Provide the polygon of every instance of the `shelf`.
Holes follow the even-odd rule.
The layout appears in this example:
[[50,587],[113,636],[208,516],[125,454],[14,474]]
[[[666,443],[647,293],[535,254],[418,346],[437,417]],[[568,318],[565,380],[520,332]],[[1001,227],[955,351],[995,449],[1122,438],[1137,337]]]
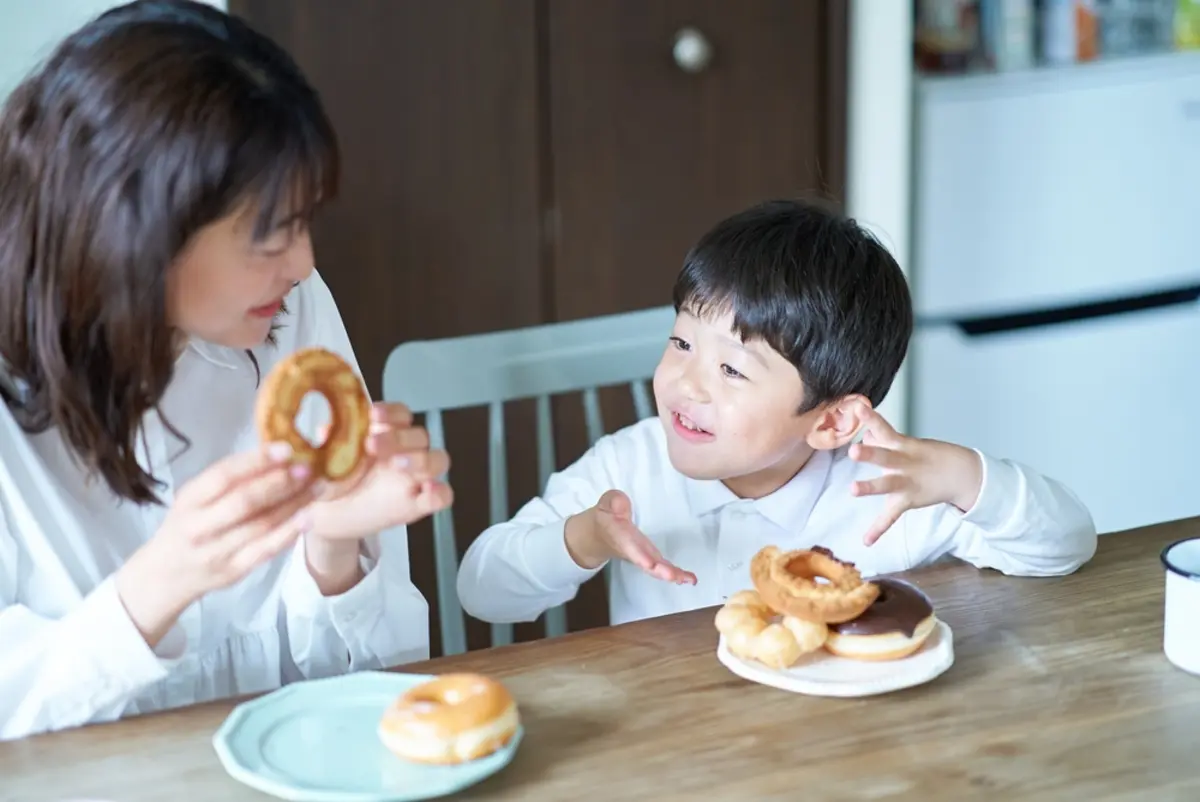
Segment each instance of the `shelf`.
[[1200,50],[1183,50],[1159,53],[1119,56],[1065,65],[1040,65],[1028,69],[998,72],[984,71],[947,74],[919,73],[915,76],[914,87],[918,95],[936,91],[940,96],[953,95],[960,92],[967,96],[1005,94],[1010,91],[1024,93],[1032,91],[1056,90],[1066,86],[1085,89],[1088,85],[1109,86],[1115,81],[1140,81],[1200,73]]

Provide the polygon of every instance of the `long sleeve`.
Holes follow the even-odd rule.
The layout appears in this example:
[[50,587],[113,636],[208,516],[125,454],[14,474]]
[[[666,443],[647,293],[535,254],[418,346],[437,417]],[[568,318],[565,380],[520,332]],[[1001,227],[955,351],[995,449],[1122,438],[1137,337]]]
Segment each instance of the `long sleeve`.
[[429,657],[428,603],[410,579],[406,529],[401,527],[369,542],[362,560],[365,575],[359,583],[343,594],[333,597],[323,597],[304,564],[303,543],[298,543],[284,579],[283,593],[288,647],[292,666],[301,678],[320,678],[358,670],[389,668]]
[[905,538],[915,564],[933,554],[946,553],[981,568],[991,568],[1012,576],[1052,576],[1070,574],[1092,558],[1097,548],[1097,532],[1090,513],[1080,500],[1065,486],[1015,462],[993,458],[976,451],[983,464],[983,482],[975,505],[964,514],[946,504],[909,512],[904,515]]
[[[429,657],[429,619],[427,602],[411,580],[406,526],[392,528],[364,542],[362,565],[365,575],[356,586],[337,597],[323,597],[306,567],[303,542],[298,543],[289,565],[283,593],[290,660],[301,677],[314,678],[371,668],[388,668]],[[297,347],[316,345],[339,353],[356,372],[360,369],[333,296],[316,271],[307,282],[309,291],[299,312],[312,322],[308,334],[297,342]],[[316,406],[303,407],[296,423],[311,438],[326,415]]]
[[57,618],[44,617],[13,601],[28,561],[13,539],[4,520],[0,521],[0,740],[13,739],[40,732],[72,727],[92,722],[117,720],[137,693],[165,676],[183,654],[185,639],[177,627],[152,651],[134,625],[118,596],[112,576],[103,581],[67,613]]
[[567,518],[593,506],[604,492],[620,486],[613,480],[614,451],[611,438],[604,438],[568,468],[551,476],[543,495],[526,503],[510,521],[490,527],[471,544],[463,558],[457,578],[457,589],[463,609],[475,618],[492,623],[532,622],[545,611],[570,601],[576,594],[581,584],[599,571],[585,569],[576,564],[566,549],[564,530]]

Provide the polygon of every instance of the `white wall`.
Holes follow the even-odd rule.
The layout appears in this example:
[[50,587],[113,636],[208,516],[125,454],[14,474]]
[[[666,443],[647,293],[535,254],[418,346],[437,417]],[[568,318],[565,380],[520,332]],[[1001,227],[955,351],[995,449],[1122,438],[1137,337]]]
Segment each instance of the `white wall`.
[[[909,266],[912,63],[911,47],[913,22],[911,3],[900,0],[851,0],[848,90],[847,212],[873,231],[889,247],[907,274]],[[908,429],[908,370],[903,368],[880,411],[898,429]]]
[[[8,0],[0,4],[0,98],[6,96],[37,63],[48,55],[59,41],[99,13],[123,3],[112,0]],[[223,9],[227,7],[226,0],[204,0],[210,4]]]

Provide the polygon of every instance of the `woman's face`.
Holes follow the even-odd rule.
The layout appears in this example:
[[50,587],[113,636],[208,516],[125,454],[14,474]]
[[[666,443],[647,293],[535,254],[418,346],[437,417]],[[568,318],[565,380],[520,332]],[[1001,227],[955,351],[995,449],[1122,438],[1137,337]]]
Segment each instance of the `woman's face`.
[[211,224],[198,232],[180,255],[169,274],[167,285],[167,314],[169,324],[189,336],[219,345],[242,349],[258,346],[266,340],[284,299],[295,284],[307,278],[313,270],[314,259],[307,225],[300,223],[283,223],[257,242],[254,237],[257,207],[247,203],[243,208]]

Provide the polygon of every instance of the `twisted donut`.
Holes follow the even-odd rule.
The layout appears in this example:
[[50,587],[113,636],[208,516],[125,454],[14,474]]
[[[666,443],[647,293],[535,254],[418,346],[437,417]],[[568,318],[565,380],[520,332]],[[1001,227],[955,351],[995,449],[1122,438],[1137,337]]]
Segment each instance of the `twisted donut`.
[[789,668],[803,655],[821,649],[829,632],[825,624],[784,616],[780,622],[773,622],[776,614],[762,599],[757,591],[746,590],[735,593],[716,614],[714,623],[719,632],[724,635],[730,652],[744,659],[756,661],[775,669]]
[[[782,614],[807,621],[834,624],[852,620],[868,609],[879,594],[879,588],[873,583],[865,582],[853,564],[839,560],[827,549],[820,547],[804,550],[782,551],[773,545],[760,550],[752,560],[750,570],[753,583],[765,603]],[[828,583],[817,583],[817,577],[825,579]]]
[[[316,348],[299,350],[282,360],[270,371],[259,390],[256,407],[256,423],[263,442],[286,442],[292,447],[295,461],[312,467],[313,473],[334,482],[349,477],[360,464],[365,454],[365,443],[370,427],[370,402],[361,381],[349,364],[332,351]],[[321,393],[329,403],[331,417],[327,437],[321,445],[315,447],[295,429],[295,418],[306,395],[311,392]]]

